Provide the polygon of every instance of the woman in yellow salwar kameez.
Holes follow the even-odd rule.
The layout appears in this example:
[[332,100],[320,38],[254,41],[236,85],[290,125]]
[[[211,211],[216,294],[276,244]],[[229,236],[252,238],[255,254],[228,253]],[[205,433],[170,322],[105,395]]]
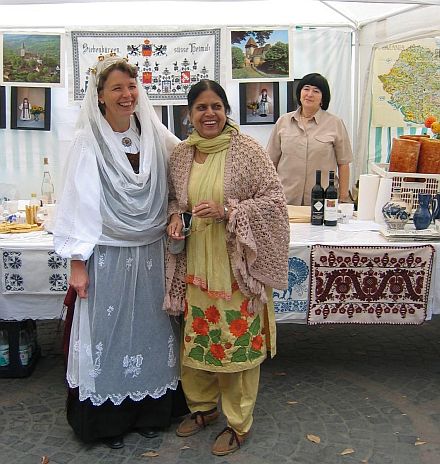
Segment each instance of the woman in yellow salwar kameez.
[[167,261],[167,294],[164,307],[171,313],[185,312],[182,357],[182,383],[191,413],[177,428],[177,435],[186,437],[195,434],[218,418],[217,404],[220,399],[228,425],[217,437],[212,449],[214,455],[225,455],[236,451],[248,436],[253,422],[253,411],[257,396],[261,363],[270,351],[273,357],[276,350],[275,322],[271,289],[287,287],[287,271],[289,228],[284,194],[272,163],[263,148],[254,139],[240,133],[239,127],[228,118],[230,108],[224,89],[214,81],[204,80],[192,87],[188,95],[189,114],[194,130],[187,140],[178,145],[171,156],[169,167],[169,218],[168,233],[171,240],[183,240],[181,213],[188,211],[193,214],[190,235],[186,237],[185,249],[179,254],[169,254]]

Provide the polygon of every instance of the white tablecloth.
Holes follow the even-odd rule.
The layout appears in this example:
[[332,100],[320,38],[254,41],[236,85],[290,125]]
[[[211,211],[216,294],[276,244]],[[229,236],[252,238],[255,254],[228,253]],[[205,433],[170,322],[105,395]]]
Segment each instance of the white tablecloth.
[[[290,257],[305,258],[310,249],[311,245],[317,244],[378,245],[391,245],[376,231],[367,231],[349,232],[341,230],[340,226],[335,227],[313,226],[309,224],[291,224]],[[6,294],[0,293],[0,319],[13,320],[20,320],[28,318],[37,319],[47,319],[58,318],[61,312],[64,295],[53,294],[49,295],[33,294]],[[7,235],[0,235],[0,249],[9,250],[13,249],[34,250],[53,250],[52,235],[40,231],[27,234]],[[282,306],[283,297],[288,300],[290,294],[301,303],[296,303],[296,312],[277,312],[276,317],[277,322],[300,322],[304,323],[306,318],[305,303],[308,290],[308,279],[300,279],[293,283],[295,287],[286,292],[281,292],[278,296],[278,307]],[[440,251],[440,243],[434,243],[435,252],[428,307],[428,319],[434,314],[440,314],[440,286],[433,285],[440,270],[440,261],[437,256]],[[415,242],[398,243],[392,242],[393,246],[404,246],[413,245]]]
[[[9,320],[21,320],[29,318],[34,319],[50,319],[57,318],[61,315],[64,297],[64,292],[60,292],[47,294],[35,293],[4,293],[0,291],[0,319]],[[22,234],[0,234],[0,259],[3,259],[3,252],[14,250],[42,252],[47,252],[53,251],[53,242],[52,235],[42,232],[33,232]],[[40,265],[34,264],[31,269],[26,269],[26,272],[33,273],[38,277],[47,271],[47,258]],[[45,255],[41,252],[40,257]]]

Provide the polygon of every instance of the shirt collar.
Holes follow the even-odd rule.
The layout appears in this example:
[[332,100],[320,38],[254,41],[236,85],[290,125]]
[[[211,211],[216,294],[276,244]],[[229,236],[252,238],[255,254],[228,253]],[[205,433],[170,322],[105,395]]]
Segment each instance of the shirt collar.
[[[315,119],[316,124],[319,124],[323,114],[324,109],[323,111],[320,107],[313,117],[313,119]],[[301,107],[297,107],[299,108],[292,113],[292,118],[296,120],[298,122],[300,121],[300,117]]]

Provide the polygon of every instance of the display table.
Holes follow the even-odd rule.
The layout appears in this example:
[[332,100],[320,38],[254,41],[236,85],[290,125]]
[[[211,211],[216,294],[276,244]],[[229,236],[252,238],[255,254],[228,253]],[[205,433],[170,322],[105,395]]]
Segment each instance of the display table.
[[0,288],[0,319],[4,320],[45,319],[59,318],[62,311],[64,297],[67,290],[68,263],[54,253],[52,235],[42,232],[33,232],[23,234],[12,234],[0,235],[0,251],[1,255],[0,274],[1,279]]
[[[0,250],[2,257],[0,295],[0,319],[7,320],[42,319],[52,319],[60,317],[63,305],[63,301],[67,287],[68,266],[66,261],[54,255],[52,236],[44,232],[34,232],[13,237],[6,235],[0,236]],[[289,267],[289,289],[284,291],[274,290],[274,301],[277,322],[287,322],[306,323],[309,304],[311,251],[313,245],[319,244],[328,245],[344,245],[358,247],[390,246],[397,247],[411,247],[415,243],[389,243],[376,231],[349,232],[341,230],[341,226],[333,227],[315,226],[301,224],[291,224],[291,231]],[[428,301],[427,321],[434,314],[440,314],[440,287],[431,284]],[[439,271],[440,262],[437,256],[440,249],[440,243],[432,243],[435,251],[430,282],[434,282]],[[20,273],[15,268],[21,259],[21,265],[29,269],[21,269],[25,281],[20,284],[20,278],[15,277],[11,284],[11,275]]]
[[[307,312],[309,307],[311,252],[313,246],[317,244],[328,245],[350,246],[362,248],[373,248],[379,246],[384,246],[400,248],[406,248],[424,244],[419,242],[389,242],[377,231],[343,231],[344,226],[339,225],[335,227],[315,226],[308,224],[299,223],[290,225],[291,229],[289,268],[289,289],[285,291],[274,290],[274,303],[277,322],[292,322],[307,323]],[[426,321],[430,319],[433,314],[440,314],[440,288],[430,284],[429,290]],[[431,283],[435,282],[436,275],[438,275],[440,263],[437,256],[440,249],[440,243],[433,242],[432,245],[435,250],[432,268]]]

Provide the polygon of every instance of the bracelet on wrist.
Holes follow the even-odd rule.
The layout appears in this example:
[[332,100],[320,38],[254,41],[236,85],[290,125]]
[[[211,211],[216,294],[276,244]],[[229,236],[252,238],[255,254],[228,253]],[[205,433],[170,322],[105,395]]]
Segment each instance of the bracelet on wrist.
[[227,214],[229,210],[226,206],[223,206],[223,217],[219,218],[216,219],[216,222],[219,223],[223,222],[227,220]]

